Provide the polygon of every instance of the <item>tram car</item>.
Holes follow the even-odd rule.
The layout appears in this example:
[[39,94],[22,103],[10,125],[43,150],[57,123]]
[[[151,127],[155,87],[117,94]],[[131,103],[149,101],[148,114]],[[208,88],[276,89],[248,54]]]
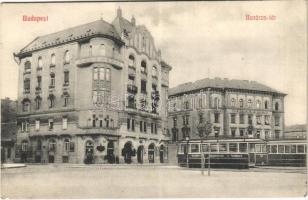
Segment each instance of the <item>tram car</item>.
[[[187,141],[180,142],[178,145],[178,165],[185,167],[201,167],[201,155],[203,151],[205,168],[210,164],[210,167],[217,168],[229,168],[246,169],[250,167],[261,166],[306,166],[306,143],[302,140],[294,141],[290,140],[266,141],[259,139],[228,139],[224,140],[206,140],[201,144],[200,140],[185,142]],[[202,152],[201,150],[202,145]]]

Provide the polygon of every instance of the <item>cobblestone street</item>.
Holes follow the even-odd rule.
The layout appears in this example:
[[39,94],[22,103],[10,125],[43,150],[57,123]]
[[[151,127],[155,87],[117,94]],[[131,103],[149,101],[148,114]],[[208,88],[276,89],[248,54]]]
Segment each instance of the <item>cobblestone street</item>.
[[93,165],[89,166],[55,165],[35,165],[23,168],[7,169],[2,170],[2,198],[122,198],[124,197],[128,198],[187,197],[295,197],[303,197],[306,192],[306,175],[304,170],[288,170],[262,169],[238,170],[212,170],[210,178],[205,171],[205,176],[201,176],[200,170],[194,169],[185,170],[187,169],[169,166],[105,166]]

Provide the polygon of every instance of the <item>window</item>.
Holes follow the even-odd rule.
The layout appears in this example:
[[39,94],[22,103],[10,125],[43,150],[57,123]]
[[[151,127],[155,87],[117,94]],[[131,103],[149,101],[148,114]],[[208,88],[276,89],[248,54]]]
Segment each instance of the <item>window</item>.
[[214,134],[217,139],[219,137],[220,129],[219,127],[214,127]]
[[43,64],[43,61],[41,56],[39,57],[38,58],[38,68],[42,68]]
[[94,68],[93,74],[93,78],[94,80],[98,80],[98,68]]
[[266,115],[265,118],[265,125],[269,125],[270,123],[270,116]]
[[218,152],[218,144],[210,144],[210,151],[213,152]]
[[55,140],[51,139],[49,142],[49,151],[56,151],[56,144]]
[[21,150],[24,152],[28,151],[28,141],[23,141],[21,145]]
[[135,58],[132,54],[131,56],[130,54],[128,63],[129,67],[131,67],[135,68]]
[[38,151],[42,150],[42,141],[39,139],[37,142],[37,146],[36,150],[40,150]]
[[247,143],[239,143],[239,152],[247,152]]
[[141,93],[146,94],[147,93],[146,90],[146,83],[148,83],[144,80],[141,80]]
[[127,122],[127,130],[130,130],[130,119],[128,117]]
[[101,119],[100,118],[99,123],[100,125],[98,126],[103,127],[103,120]]
[[265,130],[265,139],[269,139],[270,137],[270,131],[269,130]]
[[257,130],[256,133],[256,137],[259,138],[260,138],[261,131],[259,130]]
[[240,129],[239,132],[240,132],[240,136],[243,137],[244,135],[244,129]]
[[220,102],[219,98],[215,97],[214,100],[214,108],[218,109],[219,105],[220,107]]
[[106,128],[109,128],[109,116],[107,115],[105,119],[104,119],[106,124]]
[[267,99],[264,103],[264,108],[267,109],[268,109],[268,103]]
[[110,73],[110,69],[108,68],[106,68],[106,75],[105,73],[106,77],[105,81],[106,79],[106,81],[110,81],[110,78],[111,74]]
[[158,73],[157,75],[158,70],[157,72],[157,68],[158,67],[154,66],[152,68],[152,75],[153,77],[157,77]]
[[284,145],[278,145],[278,153],[284,153]]
[[219,121],[220,113],[214,113],[214,123],[219,123]]
[[49,108],[53,108],[55,105],[55,96],[52,94],[50,94],[48,98],[49,100]]
[[151,123],[151,133],[155,132],[154,131],[154,125],[155,124]]
[[56,62],[56,59],[55,54],[52,54],[51,57],[51,65],[54,66],[55,66]]
[[62,129],[66,130],[67,128],[67,118],[65,117],[63,118],[62,119]]
[[31,62],[30,61],[26,61],[24,65],[24,72],[27,73],[31,73]]
[[231,106],[234,107],[235,107],[235,99],[233,97],[231,100]]
[[247,104],[249,108],[252,108],[252,101],[253,100],[249,99]]
[[64,59],[65,63],[69,63],[70,61],[70,52],[68,50],[65,52]]
[[154,123],[154,133],[157,134],[157,125],[158,124]]
[[55,86],[55,75],[56,74],[52,73],[50,75],[50,88],[54,88]]
[[202,147],[202,151],[205,152],[209,152],[209,145],[207,144],[203,144]]
[[96,127],[96,122],[97,120],[96,115],[92,115],[92,127]]
[[135,120],[133,119],[131,119],[132,125],[132,131],[135,131]]
[[280,117],[279,116],[275,116],[275,126],[280,126]]
[[278,111],[279,109],[279,103],[277,101],[275,104],[275,110]]
[[297,153],[305,153],[305,150],[304,145],[297,145]]
[[22,111],[25,112],[30,112],[30,107],[31,103],[29,99],[24,99],[22,102]]
[[53,126],[54,124],[53,119],[49,119],[48,122],[49,126],[49,130],[53,130]]
[[232,113],[231,116],[231,123],[235,124],[236,122],[236,114]]
[[29,122],[25,121],[21,123],[21,132],[28,132],[29,130]]
[[244,114],[240,114],[239,116],[240,122],[240,124],[244,124],[245,122],[244,121],[244,117],[245,115]]
[[41,89],[42,77],[41,76],[37,76],[37,89],[41,90],[39,89]]
[[141,63],[141,70],[140,68],[141,72],[142,73],[146,73],[146,68],[147,66],[146,61],[143,60]]
[[291,153],[296,153],[296,145],[291,145]]
[[70,144],[70,152],[74,152],[75,151],[75,147],[74,142],[71,141]]
[[28,78],[24,79],[24,93],[30,93],[30,80],[31,79]]
[[146,134],[147,130],[147,124],[148,123],[144,122],[144,131]]
[[140,132],[143,132],[143,121],[140,121],[139,124]]
[[248,115],[248,124],[252,125],[252,115]]
[[219,143],[219,152],[227,152],[227,144],[225,143]]
[[35,120],[35,129],[37,132],[40,128],[40,121],[39,120]]
[[199,153],[199,144],[191,144],[191,153]]
[[69,139],[65,138],[67,139],[64,139],[64,150],[65,152],[69,152],[70,148],[70,143]]
[[99,80],[105,80],[105,68],[98,68],[99,70]]
[[271,153],[277,153],[277,145],[271,145]]
[[243,99],[240,99],[239,102],[240,109],[241,108],[245,107],[244,106]]
[[276,130],[275,133],[275,139],[279,139],[280,135],[280,131]]
[[237,144],[238,143],[229,143],[229,152],[237,152],[238,151]]
[[256,104],[256,108],[259,109],[260,109],[261,105],[261,104],[260,100],[257,100]]
[[64,98],[64,102],[63,106],[66,107],[69,105],[69,95],[67,94],[65,94],[63,98]]
[[100,44],[99,49],[99,55],[101,56],[105,56],[106,52],[105,45],[104,44]]
[[65,85],[69,85],[69,71],[65,71],[64,74],[64,83]]
[[234,137],[236,136],[236,130],[237,129],[233,128],[231,130],[231,136]]
[[184,104],[184,109],[187,109],[185,110],[189,109],[190,105],[189,106],[189,101],[185,101]]
[[262,116],[258,115],[256,117],[257,124],[259,125],[263,124],[261,122],[261,117]]

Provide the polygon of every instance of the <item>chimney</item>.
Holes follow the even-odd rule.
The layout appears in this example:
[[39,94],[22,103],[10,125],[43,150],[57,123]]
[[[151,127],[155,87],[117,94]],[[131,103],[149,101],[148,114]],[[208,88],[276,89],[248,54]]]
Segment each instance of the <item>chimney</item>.
[[120,7],[117,9],[117,17],[122,17],[122,11]]
[[132,25],[135,26],[136,25],[136,21],[134,17],[135,16],[132,16],[131,21]]

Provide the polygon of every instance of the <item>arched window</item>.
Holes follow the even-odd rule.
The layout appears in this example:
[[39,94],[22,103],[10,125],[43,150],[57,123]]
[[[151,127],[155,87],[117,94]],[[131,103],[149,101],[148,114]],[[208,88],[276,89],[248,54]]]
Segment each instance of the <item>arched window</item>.
[[41,56],[39,57],[38,58],[38,68],[42,68],[43,66],[43,61]]
[[146,70],[147,66],[146,61],[143,60],[141,63],[141,73],[146,73]]
[[275,109],[276,111],[279,110],[279,103],[277,101],[275,104]]
[[253,100],[249,99],[247,104],[250,109],[252,106],[252,101]]
[[153,77],[157,77],[158,73],[157,68],[155,65],[152,67],[152,75]]
[[266,100],[264,104],[265,109],[268,109],[268,101]]
[[25,112],[29,112],[30,110],[30,105],[31,103],[29,99],[27,98],[25,98],[22,102],[22,111]]
[[105,45],[104,44],[100,44],[99,49],[99,55],[104,56],[105,56],[106,52]]
[[70,61],[70,53],[67,49],[67,51],[65,51],[64,59],[65,63],[69,63]]
[[56,151],[56,141],[53,139],[52,138],[49,142],[49,151]]
[[55,54],[52,54],[51,57],[51,66],[55,66],[56,64],[56,59]]
[[261,104],[260,100],[257,100],[256,104],[256,108],[259,109],[261,105]]
[[26,73],[31,73],[31,62],[30,61],[26,61],[24,67],[25,74]]
[[234,107],[235,105],[235,99],[233,97],[231,100],[231,106]]
[[214,99],[214,108],[218,108],[220,105],[219,99],[220,98],[216,97]]
[[130,55],[129,58],[129,64],[128,62],[129,67],[131,67],[135,68],[135,57],[132,55]]
[[240,98],[239,103],[240,108],[243,108],[244,107],[244,103],[242,98],[241,100]]

